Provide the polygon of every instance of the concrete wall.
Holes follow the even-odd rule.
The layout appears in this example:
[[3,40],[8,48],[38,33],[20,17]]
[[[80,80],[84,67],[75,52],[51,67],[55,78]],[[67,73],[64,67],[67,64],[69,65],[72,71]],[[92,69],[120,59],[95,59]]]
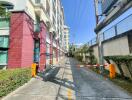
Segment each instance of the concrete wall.
[[108,56],[119,55],[129,55],[130,52],[129,51],[128,37],[126,36],[122,37],[117,39],[111,40],[107,42],[103,43],[103,46],[104,56]]
[[[127,36],[123,36],[125,37],[121,37],[116,39],[109,40],[103,43],[102,42],[103,52],[103,56],[107,56],[120,55],[129,55],[130,53],[129,47],[128,38]],[[93,48],[95,57],[96,57],[99,62],[98,51],[98,45],[95,45],[91,48]]]
[[[130,43],[128,41],[128,36],[126,35],[122,37],[120,37],[106,41],[103,43],[102,42],[103,52],[103,56],[108,56],[123,55],[130,55],[130,48],[129,50],[130,46],[129,47]],[[95,57],[97,58],[97,59],[99,63],[98,50],[98,45],[95,45],[91,48],[93,48]],[[130,74],[126,66],[124,65],[121,66],[124,72],[125,76],[130,77]],[[111,61],[111,63],[115,64],[116,68],[116,72],[120,74],[119,70],[117,66],[114,62]],[[109,66],[108,66],[105,68],[109,70]],[[106,63],[106,61],[103,62]]]
[[94,52],[93,53],[99,63],[99,56],[98,49],[98,45],[96,45],[92,47]]

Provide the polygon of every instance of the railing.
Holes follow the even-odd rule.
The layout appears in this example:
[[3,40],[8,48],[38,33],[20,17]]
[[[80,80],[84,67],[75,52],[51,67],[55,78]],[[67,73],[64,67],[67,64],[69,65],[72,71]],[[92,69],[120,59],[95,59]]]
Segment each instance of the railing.
[[[132,30],[132,14],[128,16],[122,20],[118,23],[107,30],[99,34],[99,39],[100,41],[104,41],[116,36],[117,36],[126,32]],[[97,37],[94,38],[88,42],[88,45],[91,46],[97,44]]]
[[97,40],[98,39],[94,38],[88,42],[88,45],[91,46],[96,44],[97,42]]

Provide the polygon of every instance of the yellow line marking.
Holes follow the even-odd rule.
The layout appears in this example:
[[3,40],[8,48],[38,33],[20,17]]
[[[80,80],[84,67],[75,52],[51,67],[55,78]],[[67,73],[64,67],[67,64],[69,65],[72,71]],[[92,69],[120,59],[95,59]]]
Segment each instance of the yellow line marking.
[[67,93],[68,97],[68,100],[72,100],[72,90],[70,89],[68,89],[68,95]]

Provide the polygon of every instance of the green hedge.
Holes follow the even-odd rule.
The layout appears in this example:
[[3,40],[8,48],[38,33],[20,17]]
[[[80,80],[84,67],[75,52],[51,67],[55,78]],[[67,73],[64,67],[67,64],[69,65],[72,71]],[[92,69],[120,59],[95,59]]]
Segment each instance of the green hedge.
[[23,69],[19,69],[5,70],[1,70],[0,73],[0,97],[4,96],[11,92],[17,88],[30,80],[31,76],[31,69],[29,68],[25,68]]
[[132,56],[128,55],[124,56],[119,55],[121,56],[105,56],[104,58],[109,64],[111,59],[113,61],[117,64],[117,66],[120,72],[122,77],[125,77],[124,74],[123,68],[120,66],[123,64],[126,66],[131,76],[131,80],[132,78],[132,72],[131,68],[132,64]]
[[116,62],[123,63],[128,63],[132,61],[132,56],[126,55],[128,56],[105,56],[104,59],[108,61],[108,60],[112,60]]

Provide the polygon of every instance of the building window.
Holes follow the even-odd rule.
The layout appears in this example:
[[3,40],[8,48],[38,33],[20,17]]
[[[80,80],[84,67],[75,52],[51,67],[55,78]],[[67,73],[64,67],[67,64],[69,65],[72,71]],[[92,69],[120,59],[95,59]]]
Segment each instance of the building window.
[[8,36],[0,36],[0,48],[8,48],[9,38]]
[[36,18],[34,26],[34,32],[37,33],[41,31],[40,24],[40,17],[36,15]]
[[0,51],[0,65],[7,65],[7,59],[8,55],[7,51]]
[[38,63],[39,61],[39,60],[40,54],[39,56],[40,52],[40,41],[39,40],[35,40],[34,49],[34,62]]
[[9,19],[7,18],[0,18],[0,28],[5,28],[9,27]]
[[65,40],[67,38],[65,34],[64,36]]
[[0,36],[0,65],[7,65],[7,62],[8,58],[7,60],[8,55],[7,51],[8,53],[8,51],[9,37],[7,36]]
[[48,43],[46,43],[46,51],[48,57],[50,53],[50,44]]

